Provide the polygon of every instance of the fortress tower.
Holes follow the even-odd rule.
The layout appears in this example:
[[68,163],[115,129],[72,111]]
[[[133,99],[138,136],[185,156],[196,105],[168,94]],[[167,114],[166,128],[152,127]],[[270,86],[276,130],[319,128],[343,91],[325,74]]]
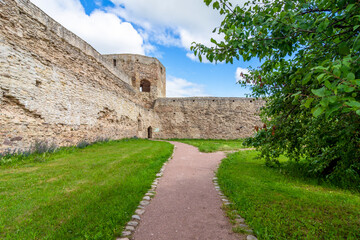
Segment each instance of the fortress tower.
[[109,55],[102,55],[107,60],[109,64],[128,75],[131,80],[131,84],[135,90],[140,92],[141,99],[145,104],[145,108],[151,108],[153,104],[156,99],[166,97],[166,72],[165,68],[158,59],[151,57],[144,56],[140,55],[128,54],[113,54]]

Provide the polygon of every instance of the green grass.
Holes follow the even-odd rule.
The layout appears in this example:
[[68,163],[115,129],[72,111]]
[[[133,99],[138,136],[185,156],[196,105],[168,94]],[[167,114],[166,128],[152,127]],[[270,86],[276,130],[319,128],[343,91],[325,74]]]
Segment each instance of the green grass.
[[242,151],[228,155],[222,162],[217,173],[219,184],[224,193],[234,204],[231,208],[238,211],[246,220],[247,224],[253,228],[259,239],[360,239],[360,194],[314,184],[314,181],[301,179],[284,175],[279,170],[266,167],[263,160],[257,159],[257,151]]
[[232,151],[241,149],[246,148],[242,143],[243,143],[243,139],[230,140],[214,139],[171,139],[171,141],[176,141],[181,142],[198,147],[199,151],[210,153],[208,152],[225,151]]
[[156,142],[144,140],[122,140],[95,144],[82,149],[77,149],[70,151],[60,151],[53,154],[50,159],[44,162],[25,162],[21,164],[0,166],[0,239],[113,239],[120,234],[124,225],[129,221],[139,202],[150,187],[162,165],[171,155],[173,148],[171,144],[164,142]]

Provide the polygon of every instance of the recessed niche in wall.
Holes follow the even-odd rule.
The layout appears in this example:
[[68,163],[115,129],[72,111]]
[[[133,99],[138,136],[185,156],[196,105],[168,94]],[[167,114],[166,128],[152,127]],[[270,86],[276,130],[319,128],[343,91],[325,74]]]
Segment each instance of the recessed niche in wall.
[[132,79],[132,86],[135,87],[136,85],[136,78],[134,76],[130,79]]

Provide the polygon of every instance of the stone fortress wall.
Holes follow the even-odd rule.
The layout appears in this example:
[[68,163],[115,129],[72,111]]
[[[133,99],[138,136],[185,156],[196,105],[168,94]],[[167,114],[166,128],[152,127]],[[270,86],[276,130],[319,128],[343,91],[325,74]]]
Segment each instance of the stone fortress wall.
[[123,72],[109,64],[107,59],[95,51],[92,47],[57,23],[28,1],[22,0],[0,1],[0,150],[11,148],[28,148],[36,139],[40,140],[53,141],[59,145],[73,145],[83,139],[93,140],[98,137],[106,137],[116,139],[135,136],[146,137],[146,126],[158,127],[159,122],[156,114],[148,109],[141,100],[141,93],[131,86],[131,78]]
[[200,98],[166,99],[166,69],[157,59],[138,55],[123,54],[119,55],[101,55],[87,43],[63,27],[27,0],[0,0],[0,152],[9,149],[26,149],[37,140],[53,142],[59,145],[73,145],[82,140],[92,141],[99,137],[117,139],[135,136],[139,137],[170,138],[176,137],[193,138],[237,138],[251,135],[253,127],[259,122],[259,117],[254,115],[262,103],[248,99],[238,98]]
[[156,101],[154,109],[158,114],[162,128],[158,136],[162,138],[183,138],[228,139],[244,138],[250,136],[254,133],[254,125],[261,126],[261,121],[257,114],[264,102],[249,98],[229,98],[207,97],[190,97],[188,98],[161,98]]

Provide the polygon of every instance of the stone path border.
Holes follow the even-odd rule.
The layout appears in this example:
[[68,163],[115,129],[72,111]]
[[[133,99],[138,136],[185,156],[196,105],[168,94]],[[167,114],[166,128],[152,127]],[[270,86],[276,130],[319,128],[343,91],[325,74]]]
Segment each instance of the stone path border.
[[176,147],[175,145],[173,151],[173,152],[169,159],[165,162],[160,170],[156,175],[156,179],[152,183],[151,187],[140,202],[134,215],[132,215],[132,220],[127,223],[125,227],[124,231],[122,231],[122,235],[120,238],[116,238],[116,240],[130,240],[140,222],[141,218],[141,215],[145,213],[146,208],[150,203],[151,199],[155,196],[158,183],[160,179],[163,175],[165,168],[169,161],[173,158]]
[[[245,223],[245,219],[240,216],[235,209],[234,211],[233,209],[232,213],[235,214],[235,220],[233,224],[235,228],[240,228],[245,234],[249,234],[247,236],[247,240],[257,240],[257,239],[253,234],[253,230],[246,224]],[[222,200],[223,204],[223,208],[225,211],[229,210],[229,206],[233,204],[227,198],[222,192],[220,187],[218,184],[218,178],[215,176],[213,179],[213,181],[215,188],[218,192],[218,193]],[[216,171],[215,174],[216,176]]]
[[[139,225],[141,220],[141,216],[145,213],[146,208],[150,203],[151,199],[156,195],[156,189],[160,179],[163,175],[166,166],[171,159],[173,159],[176,148],[174,145],[174,149],[171,157],[165,162],[160,170],[156,175],[156,179],[153,182],[149,191],[145,195],[137,208],[134,215],[132,215],[132,220],[127,223],[121,237],[115,240],[131,240],[136,229]],[[239,228],[247,235],[246,240],[258,240],[253,234],[253,230],[245,223],[245,219],[238,214],[236,210],[233,210],[232,213],[235,214],[235,221],[231,222],[235,228]],[[213,182],[216,190],[221,198],[223,205],[223,210],[226,211],[230,210],[229,206],[233,204],[226,197],[222,192],[218,183],[218,179],[216,176],[217,169],[214,173]],[[248,150],[247,148],[243,150]]]

